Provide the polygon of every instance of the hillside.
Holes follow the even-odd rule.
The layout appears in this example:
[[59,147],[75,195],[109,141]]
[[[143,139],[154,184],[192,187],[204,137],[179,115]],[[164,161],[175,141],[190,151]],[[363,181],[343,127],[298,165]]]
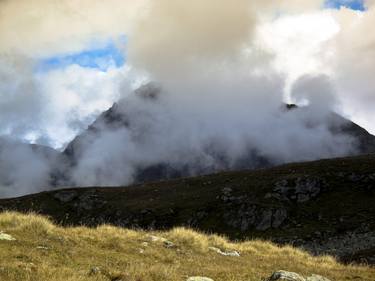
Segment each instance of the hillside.
[[346,262],[354,261],[375,263],[375,155],[334,159],[303,163],[290,164],[273,168],[252,171],[230,172],[198,177],[151,183],[127,187],[101,188],[78,188],[46,192],[13,199],[0,199],[0,210],[12,210],[26,212],[33,211],[50,216],[54,221],[63,225],[79,225],[96,226],[104,223],[133,228],[152,229],[169,229],[179,226],[186,226],[203,231],[227,235],[231,239],[246,239],[254,237],[269,239],[280,244],[292,244],[306,249],[315,254],[331,254]]
[[[130,98],[125,98],[114,104],[111,108],[104,112],[85,130],[69,143],[63,153],[69,164],[64,174],[68,175],[74,173],[77,165],[84,155],[91,153],[96,156],[98,151],[103,151],[102,146],[95,146],[96,142],[109,132],[117,132],[125,129],[137,145],[147,142],[160,127],[156,121],[160,112],[149,109],[153,106],[163,102],[164,92],[160,85],[153,82],[139,87]],[[228,152],[232,147],[223,146],[220,137],[208,140],[202,152],[210,161],[203,161],[192,151],[194,161],[189,161],[182,159],[171,161],[166,157],[150,163],[139,163],[135,165],[132,177],[132,183],[139,183],[208,174],[220,171],[234,171],[248,169],[264,168],[291,162],[287,160],[281,160],[274,155],[267,154],[251,141],[247,140],[246,147],[238,157],[228,157]],[[323,140],[318,141],[323,148],[329,140],[330,133],[338,144],[344,137],[350,144],[350,148],[340,152],[337,145],[324,154],[326,158],[352,156],[371,153],[375,153],[375,137],[355,123],[335,113],[330,113],[324,120],[314,117],[308,117],[305,126],[312,128],[321,122],[323,127],[329,131]],[[309,107],[301,108],[295,105],[285,105],[280,107],[278,114],[283,117],[288,116],[291,126],[295,125],[294,120],[302,119],[301,113],[306,114]],[[298,161],[315,160],[323,157],[315,150],[307,157],[302,157],[303,153],[295,148],[295,155],[290,158]],[[118,154],[123,153],[123,158],[127,159],[127,154],[131,153],[132,147],[128,142],[124,149],[118,147]],[[159,150],[162,145],[154,140],[150,145],[154,149],[146,150],[150,154]],[[99,156],[109,152],[115,143],[111,138],[110,145],[106,146],[104,152],[98,153]],[[139,122],[139,116],[147,116],[146,121]],[[177,151],[169,149],[167,154],[172,155]],[[77,185],[74,181],[69,185]],[[267,139],[267,133],[262,137]],[[144,154],[141,149],[138,154]],[[250,136],[255,133],[249,131]],[[91,151],[93,145],[96,149]],[[178,151],[184,149],[180,146]],[[122,135],[118,133],[117,138]]]
[[[260,281],[269,276],[275,271],[281,269],[297,272],[304,276],[319,274],[331,280],[344,280],[373,281],[375,274],[375,268],[340,264],[330,257],[314,257],[291,247],[278,247],[270,243],[257,240],[238,243],[232,243],[221,237],[214,235],[205,235],[190,230],[179,228],[164,232],[147,232],[122,229],[104,225],[93,229],[83,227],[71,228],[57,227],[45,218],[33,215],[22,215],[15,213],[1,213],[0,218],[0,247],[0,280],[5,281],[23,280],[28,281],[87,281],[91,280],[102,281],[167,281],[204,280],[225,281]],[[193,276],[203,276],[211,279],[194,279]],[[310,280],[328,280],[315,278]]]

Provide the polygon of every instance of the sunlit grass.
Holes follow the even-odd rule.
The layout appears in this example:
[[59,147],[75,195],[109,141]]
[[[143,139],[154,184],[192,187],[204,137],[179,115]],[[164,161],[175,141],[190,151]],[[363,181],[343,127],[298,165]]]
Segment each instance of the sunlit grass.
[[[189,229],[178,228],[165,232],[149,232],[124,229],[105,225],[92,229],[83,227],[65,228],[55,226],[47,218],[33,214],[25,215],[10,212],[0,213],[0,230],[14,237],[16,241],[0,241],[0,280],[39,280],[52,280],[56,281],[105,280],[142,281],[155,280],[161,281],[176,280],[185,280],[190,276],[206,276],[218,281],[259,281],[273,272],[280,269],[297,272],[304,275],[319,274],[333,280],[360,280],[371,281],[375,280],[375,268],[351,265],[347,266],[338,263],[334,258],[326,256],[315,257],[292,247],[279,247],[269,242],[257,240],[238,243],[233,243],[221,236],[199,233]],[[235,250],[241,253],[241,257],[226,257],[208,249],[214,246],[223,250]],[[151,235],[164,238],[174,243],[174,247],[166,247],[162,240],[152,242]]]

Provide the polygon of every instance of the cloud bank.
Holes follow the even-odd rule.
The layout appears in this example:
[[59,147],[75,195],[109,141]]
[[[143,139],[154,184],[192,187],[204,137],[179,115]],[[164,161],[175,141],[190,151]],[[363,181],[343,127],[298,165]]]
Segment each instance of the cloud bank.
[[[0,118],[1,134],[25,141],[62,147],[114,102],[119,101],[116,110],[127,121],[121,127],[98,121],[95,134],[90,132],[75,151],[74,167],[67,168],[65,163],[55,157],[41,155],[23,145],[12,161],[8,160],[9,145],[1,151],[6,167],[19,167],[12,180],[2,180],[6,196],[30,192],[49,186],[54,169],[67,171],[65,184],[86,185],[119,185],[133,183],[139,170],[162,163],[190,174],[228,169],[256,167],[256,163],[249,163],[250,155],[255,153],[258,159],[267,159],[276,164],[352,154],[356,148],[351,137],[332,132],[332,110],[353,117],[367,125],[372,123],[371,105],[375,104],[371,74],[375,67],[372,57],[374,38],[368,35],[374,19],[374,2],[368,2],[368,11],[359,12],[346,9],[322,11],[323,1],[254,1],[238,0],[235,5],[223,0],[167,1],[163,0],[125,1],[64,1],[36,0],[0,1]],[[35,67],[39,61],[52,56],[75,53],[96,46],[105,45],[108,39],[114,40],[126,59],[126,66],[92,69],[73,64],[39,73]],[[156,98],[143,98],[132,92],[137,86],[149,81],[156,81],[161,86]],[[287,112],[281,104],[286,101],[310,106]],[[35,163],[34,173],[26,173],[22,163]],[[127,43],[125,47],[121,40],[125,35]]]

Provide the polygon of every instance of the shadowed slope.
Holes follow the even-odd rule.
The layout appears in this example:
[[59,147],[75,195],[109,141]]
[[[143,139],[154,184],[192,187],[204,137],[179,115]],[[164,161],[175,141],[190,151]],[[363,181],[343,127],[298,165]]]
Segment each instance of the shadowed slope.
[[[167,229],[179,226],[187,226],[210,232],[225,234],[232,238],[241,239],[252,237],[260,237],[270,239],[280,243],[290,243],[304,247],[314,253],[329,253],[349,260],[359,252],[367,253],[375,242],[375,155],[348,158],[343,158],[305,163],[290,164],[265,170],[220,173],[207,176],[151,183],[123,188],[79,188],[48,192],[12,199],[0,200],[0,209],[28,212],[33,211],[48,215],[59,223],[67,225],[85,225],[92,226],[108,223],[121,226],[141,228]],[[375,262],[374,255],[367,255],[368,262]],[[348,244],[344,247],[340,246],[343,242]]]

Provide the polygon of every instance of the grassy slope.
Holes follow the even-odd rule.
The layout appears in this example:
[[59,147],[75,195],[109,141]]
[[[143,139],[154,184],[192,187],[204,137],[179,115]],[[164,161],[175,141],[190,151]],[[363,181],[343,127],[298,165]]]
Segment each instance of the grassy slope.
[[[375,231],[375,181],[365,182],[348,180],[353,175],[375,175],[375,155],[367,155],[358,157],[324,160],[314,162],[290,164],[265,170],[222,173],[200,177],[152,183],[124,188],[103,188],[71,189],[77,194],[73,200],[63,203],[56,199],[56,192],[46,192],[21,198],[0,200],[0,209],[27,212],[32,211],[48,215],[56,222],[66,225],[96,225],[106,223],[131,227],[153,227],[159,229],[164,229],[189,225],[189,220],[201,212],[205,213],[204,217],[194,222],[193,227],[208,232],[212,232],[226,235],[233,239],[245,239],[253,237],[269,238],[286,237],[306,237],[318,230],[333,234],[357,228],[365,224]],[[289,217],[281,228],[261,232],[251,228],[244,232],[226,224],[223,218],[226,213],[239,210],[239,206],[221,201],[222,190],[229,186],[233,191],[233,196],[244,196],[246,202],[264,208],[287,208]],[[316,198],[305,203],[300,204],[284,202],[274,199],[266,199],[265,195],[273,190],[275,182],[285,179],[294,179],[305,176],[322,178],[327,184],[327,189]],[[93,205],[89,208],[81,208],[82,204],[91,200]]]
[[[270,243],[257,240],[239,243],[230,243],[222,237],[212,235],[208,236],[190,230],[179,228],[164,232],[153,232],[152,234],[166,238],[175,243],[176,247],[172,248],[165,248],[161,242],[151,242],[149,236],[152,232],[135,231],[107,226],[101,226],[97,228],[64,228],[55,226],[44,217],[32,215],[22,215],[15,213],[1,213],[0,218],[0,230],[15,237],[17,241],[0,241],[0,280],[5,281],[11,280],[60,281],[106,280],[143,281],[153,280],[164,281],[186,280],[188,276],[202,275],[212,278],[216,281],[259,281],[264,277],[269,276],[274,270],[283,269],[293,271],[306,275],[314,273],[323,275],[334,281],[356,280],[373,281],[375,277],[375,268],[354,266],[345,266],[337,263],[332,257],[312,257],[305,253],[290,247],[278,247]],[[208,250],[208,246],[214,246],[224,249],[241,251],[241,257],[225,257]],[[92,267],[99,267],[102,272],[95,274],[89,274]],[[148,243],[147,247],[144,242]]]

